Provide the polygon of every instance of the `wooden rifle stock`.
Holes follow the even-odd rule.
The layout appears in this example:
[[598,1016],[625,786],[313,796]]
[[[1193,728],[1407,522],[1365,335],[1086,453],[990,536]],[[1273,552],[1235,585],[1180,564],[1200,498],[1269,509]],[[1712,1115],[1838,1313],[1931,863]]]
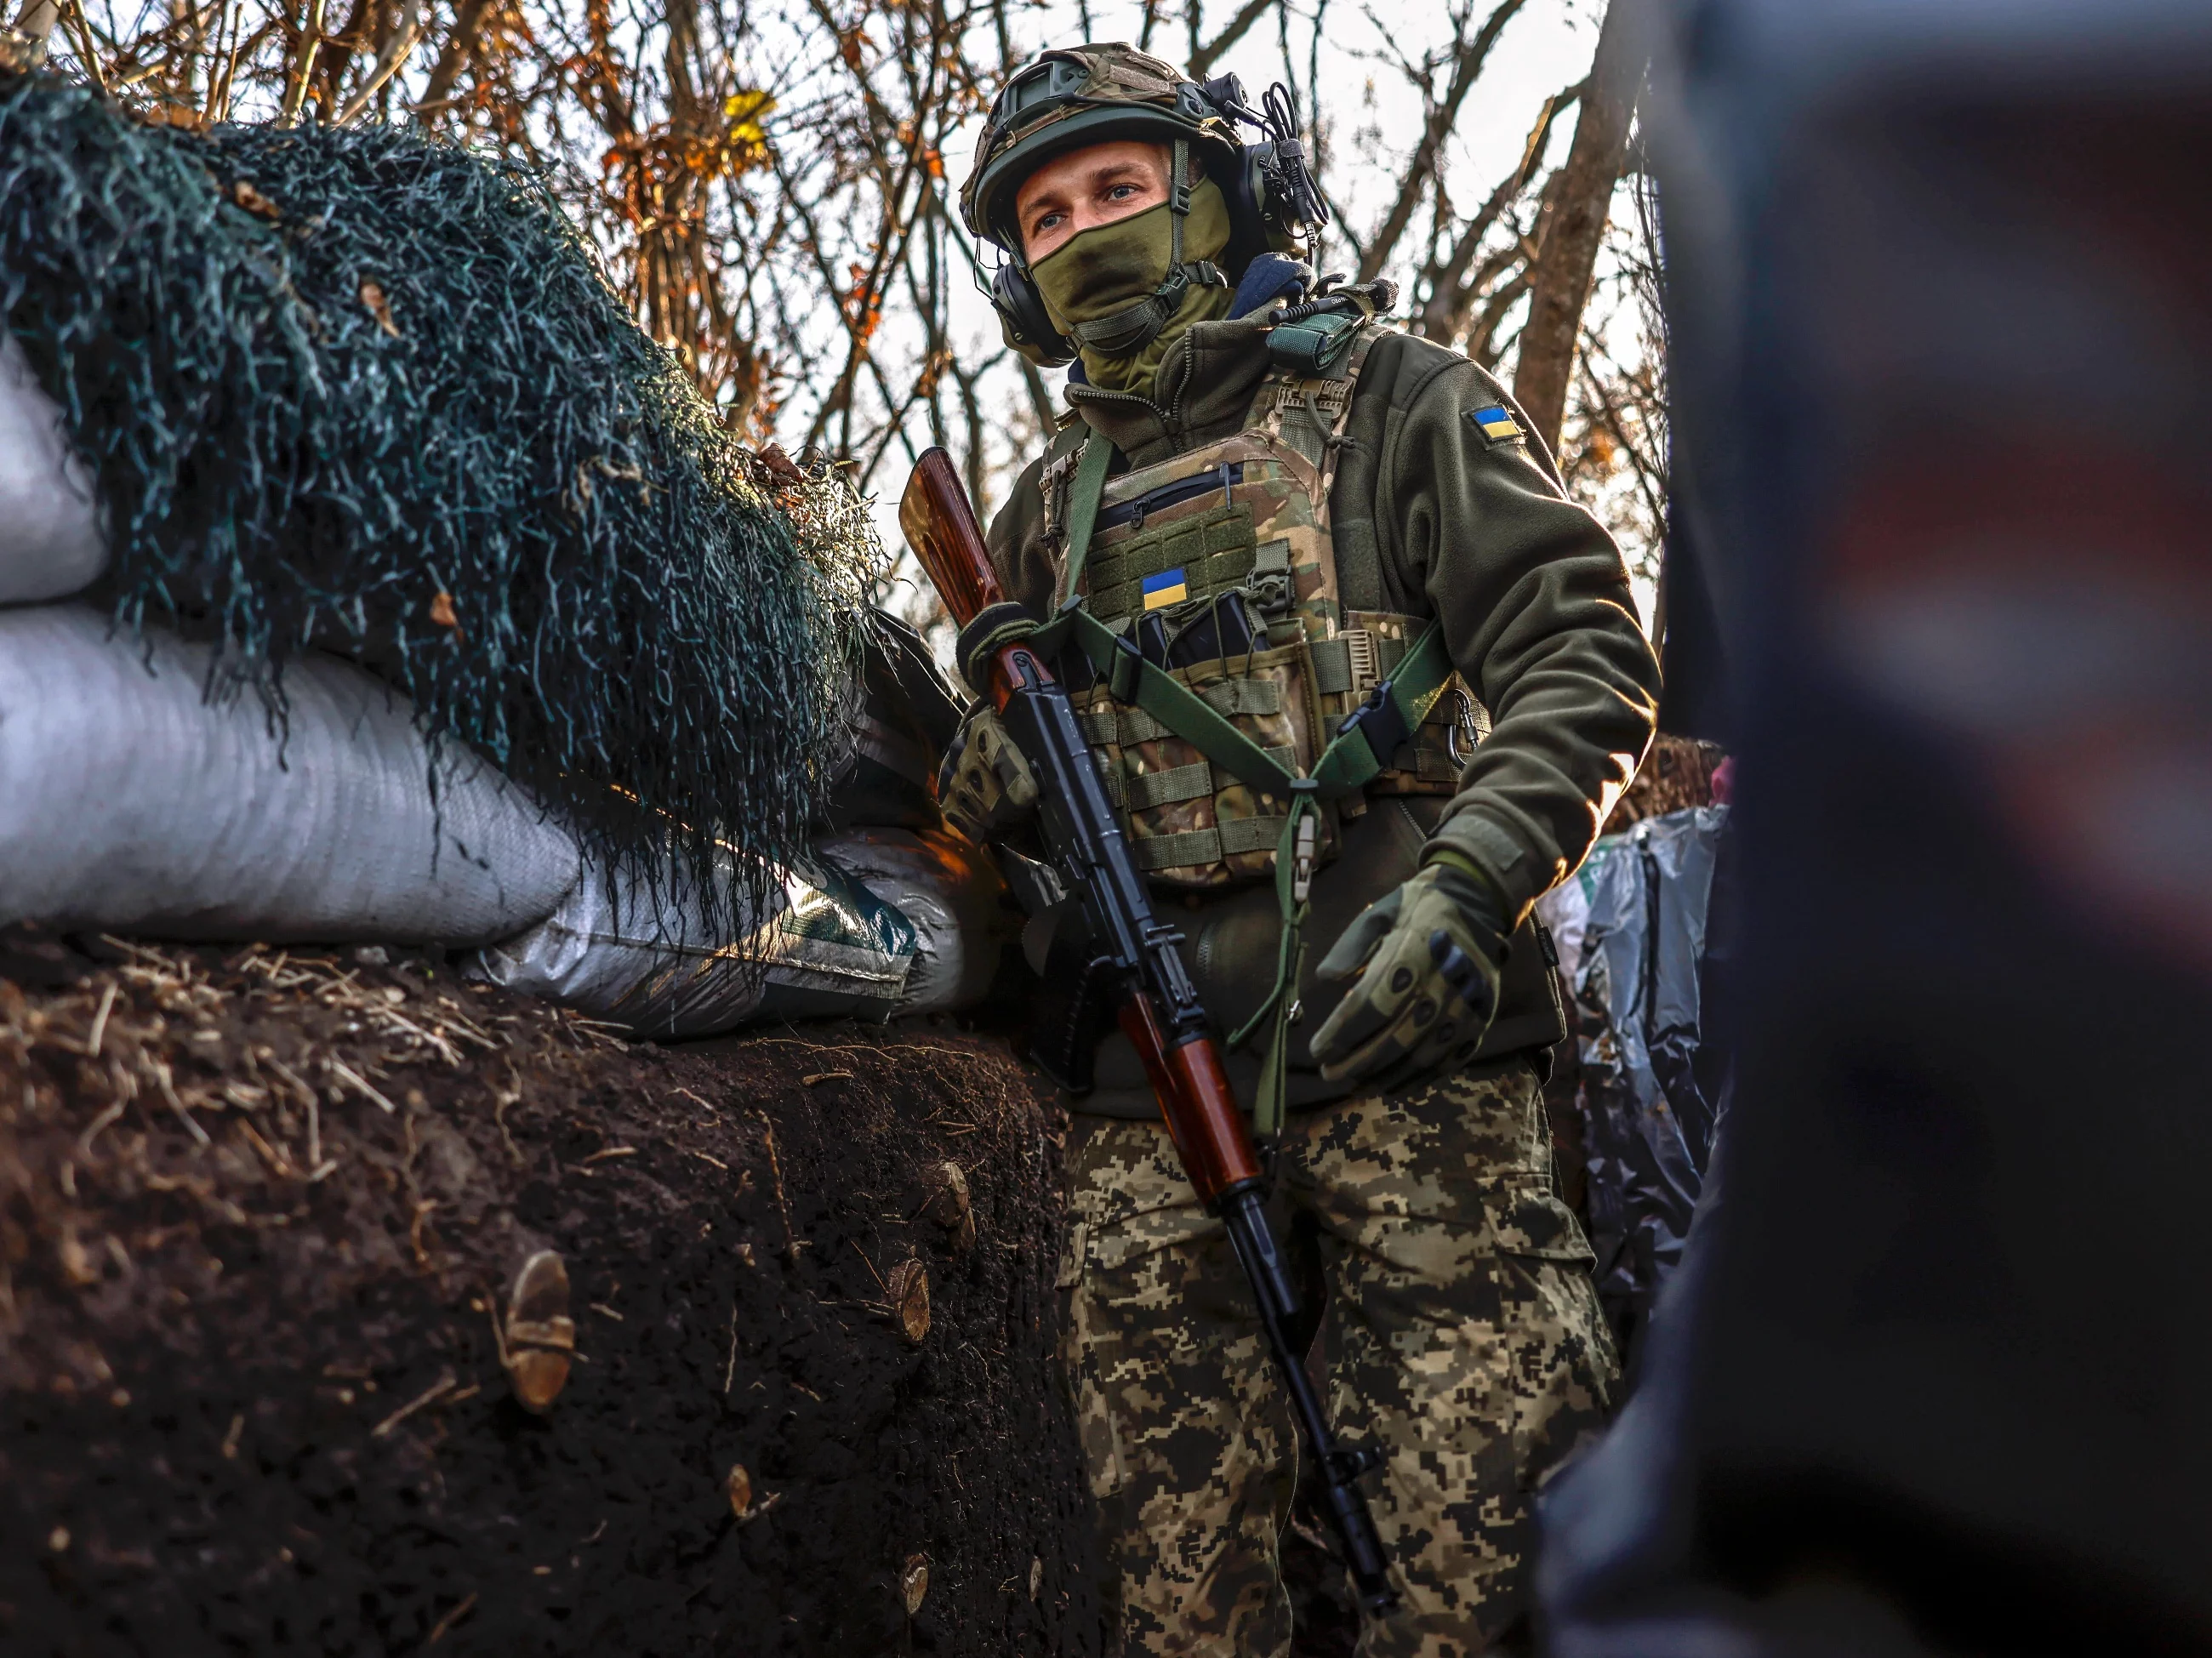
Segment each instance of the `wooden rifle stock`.
[[920,458],[901,501],[899,513],[901,529],[957,624],[963,627],[986,607],[1003,601],[1005,596],[965,489],[956,474],[950,456],[941,448],[931,448]]

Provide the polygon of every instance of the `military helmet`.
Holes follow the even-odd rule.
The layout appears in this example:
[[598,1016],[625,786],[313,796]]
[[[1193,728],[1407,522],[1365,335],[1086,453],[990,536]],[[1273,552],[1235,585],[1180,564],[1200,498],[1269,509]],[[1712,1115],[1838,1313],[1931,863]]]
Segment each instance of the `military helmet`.
[[1203,88],[1165,62],[1119,41],[1047,51],[1012,75],[994,100],[959,202],[969,232],[1018,252],[1019,234],[1013,222],[1012,200],[1020,183],[1044,161],[1069,149],[1120,137],[1170,143],[1180,138],[1210,149],[1223,167],[1238,159],[1242,149],[1226,117],[1206,99]]
[[[969,233],[995,243],[1010,256],[993,281],[990,295],[1012,338],[1046,362],[1066,361],[1076,349],[1052,324],[1027,268],[1012,205],[1019,185],[1042,161],[1067,150],[1118,138],[1138,138],[1174,146],[1170,203],[1176,216],[1174,264],[1160,292],[1122,317],[1094,325],[1103,335],[1128,337],[1133,321],[1139,334],[1151,317],[1164,318],[1188,282],[1223,279],[1211,265],[1181,263],[1181,220],[1188,210],[1193,160],[1215,179],[1228,205],[1232,234],[1224,257],[1232,270],[1264,249],[1297,250],[1328,220],[1329,211],[1305,166],[1288,94],[1279,84],[1267,92],[1261,111],[1248,106],[1239,78],[1229,74],[1199,83],[1164,61],[1120,41],[1046,51],[1015,72],[994,100],[959,202]],[[1247,144],[1237,135],[1237,122],[1258,128],[1266,142]]]

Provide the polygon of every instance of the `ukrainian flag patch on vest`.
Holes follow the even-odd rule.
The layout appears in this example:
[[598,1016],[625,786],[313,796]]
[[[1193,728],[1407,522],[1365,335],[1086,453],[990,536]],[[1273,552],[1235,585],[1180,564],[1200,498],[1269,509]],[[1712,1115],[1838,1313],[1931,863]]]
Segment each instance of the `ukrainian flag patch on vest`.
[[1156,574],[1142,578],[1141,587],[1144,610],[1148,611],[1182,602],[1188,596],[1184,567],[1180,567]]
[[1471,412],[1470,418],[1486,438],[1494,441],[1519,439],[1523,434],[1510,410],[1501,405],[1494,405]]

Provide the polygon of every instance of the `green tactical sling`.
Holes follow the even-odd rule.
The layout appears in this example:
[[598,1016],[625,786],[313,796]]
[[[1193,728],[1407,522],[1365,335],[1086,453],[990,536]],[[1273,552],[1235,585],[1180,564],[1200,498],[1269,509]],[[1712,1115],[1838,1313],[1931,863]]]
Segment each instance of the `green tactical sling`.
[[1319,804],[1354,794],[1389,766],[1396,744],[1379,753],[1369,739],[1366,720],[1390,713],[1407,735],[1418,731],[1455,671],[1433,621],[1366,702],[1345,720],[1306,776],[1296,775],[1171,675],[1145,658],[1128,638],[1110,629],[1082,608],[1079,590],[1105,483],[1116,452],[1095,434],[1085,441],[1070,493],[1066,563],[1060,607],[1054,621],[1042,628],[1007,629],[1004,643],[1018,630],[1048,656],[1070,639],[1079,647],[1117,701],[1133,705],[1255,791],[1287,798],[1291,807],[1275,852],[1275,881],[1281,919],[1277,976],[1272,992],[1251,1019],[1229,1038],[1230,1047],[1240,1047],[1272,1012],[1273,1020],[1254,1107],[1255,1132],[1267,1136],[1279,1133],[1284,1116],[1288,1032],[1297,1011],[1295,989],[1303,963],[1302,929],[1306,920],[1319,828]]

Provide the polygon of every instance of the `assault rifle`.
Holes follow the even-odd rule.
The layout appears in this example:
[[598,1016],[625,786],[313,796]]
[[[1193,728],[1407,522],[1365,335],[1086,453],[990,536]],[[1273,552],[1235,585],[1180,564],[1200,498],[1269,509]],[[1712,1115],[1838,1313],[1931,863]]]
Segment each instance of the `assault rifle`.
[[[1334,1436],[1289,1333],[1300,1320],[1299,1299],[1263,1208],[1266,1179],[1178,947],[1182,935],[1155,915],[1146,880],[1135,864],[1066,694],[1036,651],[1018,638],[992,653],[990,696],[1040,785],[1039,823],[1060,883],[1080,902],[1094,944],[1086,973],[1119,993],[1118,1021],[1141,1058],[1186,1174],[1206,1208],[1222,1220],[1254,1294],[1278,1371],[1291,1400],[1309,1459],[1322,1480],[1323,1509],[1339,1540],[1363,1608],[1379,1616],[1396,1604],[1379,1534],[1357,1479],[1382,1460],[1372,1447],[1346,1448]],[[921,455],[901,501],[900,525],[951,615],[963,627],[988,608],[1006,604],[967,495],[945,450],[934,447]]]

